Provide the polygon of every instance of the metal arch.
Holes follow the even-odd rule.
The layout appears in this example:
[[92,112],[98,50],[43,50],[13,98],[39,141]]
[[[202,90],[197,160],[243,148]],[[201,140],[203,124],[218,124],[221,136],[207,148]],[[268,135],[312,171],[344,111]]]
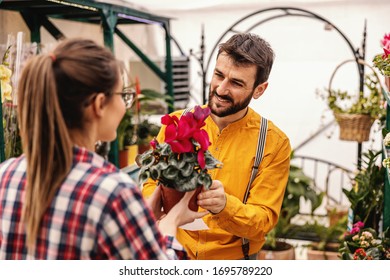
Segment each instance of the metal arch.
[[[332,23],[319,15],[309,11],[303,9],[291,7],[276,7],[274,8],[270,8],[254,12],[244,17],[237,21],[232,25],[220,36],[218,40],[215,44],[210,54],[204,69],[203,70],[203,79],[206,80],[207,72],[212,58],[218,46],[221,41],[229,32],[233,32],[238,33],[234,29],[238,24],[251,17],[258,14],[278,10],[284,12],[284,14],[273,16],[261,21],[247,29],[246,32],[247,32],[261,24],[277,18],[288,16],[303,16],[320,20],[328,24],[338,32],[342,37],[345,41],[352,52],[356,60],[360,59],[364,59],[364,51],[365,53],[364,44],[364,38],[363,43],[362,54],[360,54],[358,49],[355,49],[350,41],[344,33],[340,30]],[[360,91],[363,89],[364,81],[364,66],[362,66],[357,63],[359,74]],[[208,83],[204,82],[203,93],[203,103],[207,102],[206,101],[206,89]],[[306,15],[292,12],[289,10],[296,11],[306,13]]]

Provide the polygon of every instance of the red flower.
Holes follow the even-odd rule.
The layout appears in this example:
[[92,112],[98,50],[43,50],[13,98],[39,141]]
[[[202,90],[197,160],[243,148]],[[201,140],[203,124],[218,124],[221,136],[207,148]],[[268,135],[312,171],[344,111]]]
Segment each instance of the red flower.
[[364,259],[367,255],[364,249],[360,248],[358,249],[357,249],[353,255],[353,258],[356,260],[360,259]]
[[[165,142],[169,144],[171,148],[174,153],[179,153],[194,152],[195,150],[192,141],[196,141],[200,146],[200,151],[206,151],[210,145],[209,138],[207,132],[201,129],[205,124],[204,120],[207,118],[210,113],[210,109],[207,107],[203,109],[199,106],[196,106],[194,113],[190,112],[184,115],[179,119],[175,116],[166,115],[162,117],[161,122],[162,124],[166,125],[165,136]],[[200,157],[198,154],[198,158],[202,159],[202,154]]]
[[[383,48],[384,52],[383,56],[381,57],[384,59],[386,59],[390,54],[390,44],[389,44],[388,48]],[[390,41],[388,42],[390,43]]]

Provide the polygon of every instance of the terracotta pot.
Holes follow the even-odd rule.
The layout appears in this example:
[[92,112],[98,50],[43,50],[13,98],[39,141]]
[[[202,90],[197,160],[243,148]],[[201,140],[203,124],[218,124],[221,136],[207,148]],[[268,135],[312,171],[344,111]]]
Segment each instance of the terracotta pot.
[[339,253],[337,252],[328,251],[324,251],[309,249],[307,252],[307,259],[310,260],[340,260],[339,256],[338,258]]
[[122,150],[120,151],[119,152],[119,168],[123,168],[127,166],[128,166],[128,150]]
[[141,154],[149,150],[151,147],[149,143],[145,144],[139,144],[138,147],[138,153]]
[[339,243],[328,243],[325,250],[316,250],[317,246],[318,247],[317,243],[315,242],[311,244],[313,247],[308,249],[307,254],[307,259],[310,260],[337,260],[341,259],[337,256],[339,255],[338,249],[340,245]]
[[[185,194],[184,192],[180,192],[175,189],[171,188],[161,185],[162,201],[164,212],[167,213],[179,202],[184,195]],[[190,201],[189,202],[188,207],[193,211],[198,211],[197,199],[197,195],[201,192],[201,187],[198,187],[195,192]]]
[[274,249],[261,249],[257,255],[257,259],[260,260],[295,260],[295,251],[294,247],[290,244],[283,242],[277,241],[277,247]]
[[385,76],[385,83],[387,87],[387,91],[390,91],[390,76]]

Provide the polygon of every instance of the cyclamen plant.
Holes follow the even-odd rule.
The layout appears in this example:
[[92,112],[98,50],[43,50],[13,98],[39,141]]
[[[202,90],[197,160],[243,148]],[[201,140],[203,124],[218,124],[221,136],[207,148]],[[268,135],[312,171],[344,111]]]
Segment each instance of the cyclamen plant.
[[160,143],[154,138],[150,143],[153,149],[147,151],[139,156],[137,161],[141,168],[139,175],[140,185],[150,178],[167,187],[173,188],[179,191],[184,192],[193,190],[203,185],[208,190],[213,181],[207,171],[211,169],[222,167],[222,163],[213,157],[208,150],[210,144],[209,137],[206,131],[201,128],[205,125],[205,120],[210,114],[210,107],[205,107],[195,106],[194,112],[188,112],[180,117],[167,115],[162,117],[161,123],[166,126],[165,131],[165,143]]

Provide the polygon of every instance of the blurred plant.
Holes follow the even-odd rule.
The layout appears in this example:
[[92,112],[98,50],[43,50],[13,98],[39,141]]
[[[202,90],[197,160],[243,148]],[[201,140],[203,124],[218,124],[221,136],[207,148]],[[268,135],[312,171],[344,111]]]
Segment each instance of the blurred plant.
[[321,205],[324,194],[323,192],[317,192],[314,187],[314,182],[312,178],[307,176],[300,167],[294,165],[290,165],[290,171],[279,218],[278,222],[274,228],[267,234],[266,239],[265,248],[272,249],[277,249],[276,247],[279,239],[289,236],[294,236],[295,233],[301,230],[291,223],[291,219],[295,217],[300,212],[300,202],[302,198],[306,201],[310,201],[312,214]]
[[329,89],[324,92],[317,90],[317,94],[324,100],[326,101],[328,106],[330,110],[337,114],[341,113],[352,114],[363,114],[370,115],[374,119],[383,119],[386,113],[386,109],[382,95],[380,84],[375,74],[366,74],[365,77],[364,84],[365,88],[369,91],[369,95],[365,95],[363,91],[356,95],[352,95],[346,91]]
[[0,159],[3,160],[13,157],[19,156],[22,152],[22,148],[17,119],[16,112],[16,107],[13,103],[12,97],[13,89],[11,79],[13,73],[9,66],[9,54],[11,50],[11,44],[6,50],[3,56],[0,66],[0,78],[1,82],[0,86],[1,94],[1,105],[2,121],[1,125],[3,135],[4,147],[2,146],[3,151],[1,151],[2,157],[5,157]]
[[374,67],[375,67],[385,76],[390,76],[390,33],[386,34],[385,34],[383,38],[380,42],[383,49],[383,53],[382,54],[378,54],[374,57],[373,62]]
[[342,245],[339,250],[341,254],[342,259],[347,260],[390,260],[390,231],[388,227],[383,233],[378,236],[378,233],[374,229],[369,227],[365,228],[363,222],[358,222],[353,225],[352,230],[345,233],[344,239]]
[[363,165],[361,170],[358,172],[353,180],[353,186],[351,190],[343,189],[343,192],[347,197],[351,204],[351,208],[354,216],[353,223],[362,222],[369,227],[373,228],[374,230],[378,230],[380,217],[383,211],[384,195],[384,188],[385,168],[376,164],[378,157],[381,155],[382,151],[377,151],[369,150],[365,153],[363,153],[362,161]]

